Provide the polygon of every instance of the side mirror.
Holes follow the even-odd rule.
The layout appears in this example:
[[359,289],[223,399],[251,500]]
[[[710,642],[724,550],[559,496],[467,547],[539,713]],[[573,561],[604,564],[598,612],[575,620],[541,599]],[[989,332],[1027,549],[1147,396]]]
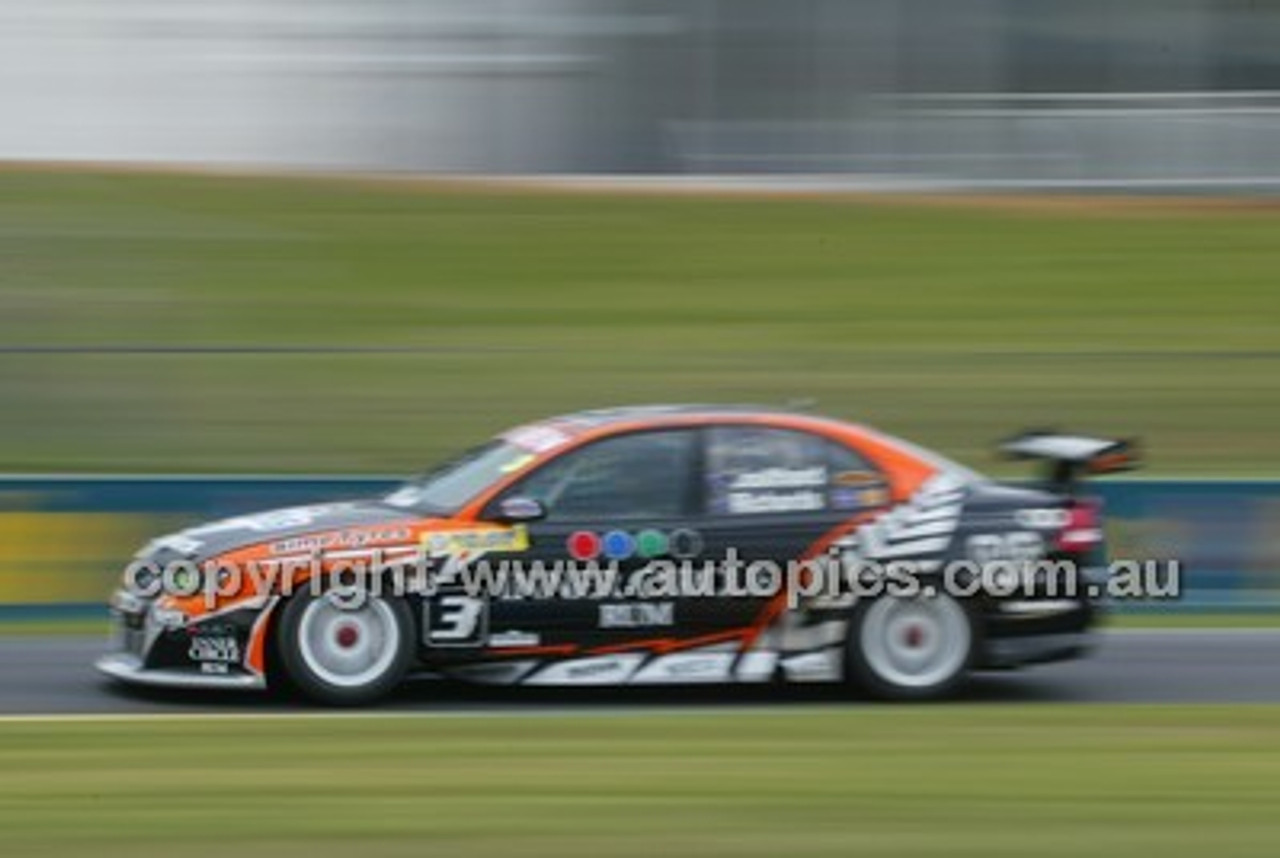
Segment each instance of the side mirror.
[[546,517],[547,511],[543,503],[533,498],[515,496],[503,499],[499,503],[496,511],[495,520],[504,523],[518,523],[538,521]]

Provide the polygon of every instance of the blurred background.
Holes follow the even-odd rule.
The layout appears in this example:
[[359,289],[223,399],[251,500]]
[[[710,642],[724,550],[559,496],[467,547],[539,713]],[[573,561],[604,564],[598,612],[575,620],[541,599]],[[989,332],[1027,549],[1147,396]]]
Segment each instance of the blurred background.
[[357,169],[502,173],[841,173],[891,185],[1204,185],[1260,187],[1280,180],[1280,8],[1253,0],[812,0],[311,0],[231,0],[227,2],[7,0],[0,5],[0,51],[5,79],[0,155],[19,158],[227,163]]
[[[332,474],[374,481],[414,472],[513,423],[580,408],[646,401],[816,401],[818,410],[880,426],[1001,476],[1018,474],[991,456],[993,440],[1031,425],[1144,438],[1151,477],[1197,479],[1116,489],[1122,544],[1203,556],[1198,575],[1241,605],[1273,604],[1280,547],[1276,539],[1280,354],[1280,209],[1280,4],[1239,0],[446,0],[0,1],[0,471],[0,601],[93,602],[139,538],[202,517],[279,501],[264,483],[187,482],[180,497],[159,488],[170,475],[317,475],[287,488],[288,499],[310,499]],[[158,475],[122,496],[102,475]]]
[[[1275,855],[1280,739],[1274,707],[1228,701],[1274,699],[1275,630],[1186,631],[1170,627],[1277,625],[1280,582],[1280,1],[1241,0],[0,0],[0,681],[3,712],[160,710],[171,716],[0,719],[0,829],[12,854],[123,856],[322,855],[518,854],[524,856],[1027,855]],[[803,398],[833,416],[869,423],[1004,478],[1027,474],[993,456],[994,441],[1029,426],[1142,438],[1147,470],[1098,482],[1115,555],[1185,561],[1182,601],[1123,605],[1119,632],[1076,672],[995,676],[959,706],[875,707],[836,697],[722,701],[723,690],[571,708],[576,697],[539,703],[418,691],[422,710],[407,717],[296,719],[263,701],[122,697],[90,678],[108,591],[143,540],[209,518],[285,504],[369,494],[516,423],[580,408],[662,401],[786,403]],[[1129,688],[1221,705],[1085,705],[1088,700],[1146,700]],[[267,712],[266,720],[191,720],[227,705]]]

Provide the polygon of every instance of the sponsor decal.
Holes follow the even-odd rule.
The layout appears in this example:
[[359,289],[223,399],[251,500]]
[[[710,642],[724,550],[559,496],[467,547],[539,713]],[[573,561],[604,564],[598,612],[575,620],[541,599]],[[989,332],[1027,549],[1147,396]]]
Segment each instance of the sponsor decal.
[[625,682],[646,657],[640,654],[620,654],[571,660],[551,664],[530,676],[524,682],[530,685],[613,685]]
[[239,643],[236,637],[221,635],[216,636],[206,635],[200,635],[191,637],[187,656],[193,661],[203,663],[208,662],[226,664],[239,663],[241,656]]
[[204,637],[235,637],[238,631],[237,627],[230,623],[221,623],[216,622],[199,622],[186,626],[186,632],[191,638]]
[[833,476],[832,483],[836,486],[856,488],[871,485],[883,484],[884,480],[882,476],[874,471],[858,470],[839,471]]
[[647,529],[641,531],[637,536],[637,551],[642,558],[653,558],[666,554],[668,549],[668,541],[665,534],[657,530]]
[[620,603],[600,604],[599,609],[599,627],[603,629],[624,628],[665,627],[674,625],[674,602],[638,602],[636,603]]
[[666,672],[675,677],[682,677],[703,676],[721,672],[726,660],[723,656],[709,656],[694,656],[686,659],[670,659],[665,666]]
[[508,528],[494,528],[431,532],[423,535],[422,543],[432,555],[482,554],[487,552],[522,551],[528,550],[529,542],[527,529],[523,524]]
[[713,478],[711,507],[720,514],[741,515],[819,511],[826,507],[826,490],[828,482],[828,469],[824,466],[805,467],[772,467]]
[[1026,509],[1018,510],[1015,515],[1018,524],[1023,527],[1038,529],[1051,529],[1064,528],[1070,523],[1070,514],[1064,509],[1047,508],[1043,509]]
[[1036,561],[1044,556],[1044,541],[1040,534],[1029,531],[1000,534],[976,534],[969,537],[966,542],[966,554],[968,558],[981,565],[999,562],[1011,562],[1015,563]]
[[787,679],[794,682],[828,682],[841,680],[843,673],[843,650],[838,647],[818,651],[800,654],[782,659],[780,663]]
[[882,486],[864,489],[861,491],[861,500],[863,505],[871,507],[884,505],[888,503],[890,498],[887,488]]
[[667,555],[680,559],[695,558],[703,552],[703,539],[696,530],[681,528],[667,534],[657,530],[647,529],[635,534],[619,530],[609,531],[602,535],[586,530],[572,532],[566,539],[566,550],[573,560],[583,562],[595,561],[602,555],[610,560],[624,560],[634,556],[646,559]]
[[749,491],[802,488],[824,486],[827,480],[826,468],[821,466],[805,468],[789,468],[777,467],[737,474],[733,478],[729,486],[731,491]]
[[837,488],[832,490],[830,497],[831,506],[835,509],[840,510],[849,510],[858,509],[863,506],[862,496],[862,492],[856,489],[842,488]]
[[731,491],[727,498],[727,512],[731,514],[752,514],[802,512],[822,510],[825,506],[823,494],[817,491],[807,491],[781,492],[773,491],[761,492]]
[[686,683],[697,682],[721,682],[729,680],[736,653],[730,652],[719,652],[715,653],[695,652],[661,656],[646,665],[632,677],[631,682],[637,684]]
[[570,436],[556,428],[545,424],[533,424],[516,428],[501,437],[508,442],[536,454],[545,453],[569,442]]
[[541,645],[541,637],[538,633],[525,632],[517,630],[509,630],[491,634],[488,641],[488,645],[493,648],[512,648],[535,647]]
[[688,559],[696,557],[702,553],[703,547],[703,539],[696,530],[682,528],[671,532],[669,539],[669,554],[678,559]]
[[963,505],[964,487],[959,481],[947,474],[939,474],[926,481],[910,500],[893,508],[839,540],[836,547],[841,551],[844,562],[852,564],[861,559],[883,562],[908,558],[924,563],[926,558],[936,557],[946,550],[958,525]]
[[359,548],[375,544],[403,541],[410,538],[411,532],[406,528],[376,528],[372,529],[348,530],[289,538],[271,544],[270,551],[274,554],[293,554],[339,548]]
[[599,660],[566,667],[565,674],[569,679],[584,679],[618,672],[623,664],[617,660]]
[[528,465],[536,459],[536,455],[530,453],[516,458],[502,466],[499,470],[501,474],[510,474],[522,469]]
[[844,510],[851,510],[882,506],[889,502],[888,490],[881,486],[858,488],[841,487],[833,488],[830,494],[830,502],[833,509]]
[[601,540],[595,533],[588,531],[575,531],[569,535],[566,545],[570,557],[578,561],[589,561],[594,559],[599,555],[601,548]]
[[602,540],[603,551],[606,557],[612,560],[622,560],[630,557],[635,553],[637,542],[630,534],[624,531],[614,530],[605,534]]

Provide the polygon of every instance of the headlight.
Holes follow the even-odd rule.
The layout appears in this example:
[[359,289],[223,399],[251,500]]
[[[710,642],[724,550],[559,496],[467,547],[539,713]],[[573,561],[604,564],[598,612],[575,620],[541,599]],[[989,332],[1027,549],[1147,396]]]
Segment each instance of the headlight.
[[161,571],[157,565],[144,562],[135,562],[127,568],[124,577],[125,589],[132,594],[144,598],[150,598],[159,594],[161,583]]
[[202,575],[198,567],[193,564],[179,562],[171,566],[166,583],[174,595],[193,595],[199,592],[201,588]]
[[152,607],[151,614],[151,619],[155,624],[167,629],[181,628],[187,624],[188,620],[187,616],[182,611],[174,609],[159,607],[158,605]]

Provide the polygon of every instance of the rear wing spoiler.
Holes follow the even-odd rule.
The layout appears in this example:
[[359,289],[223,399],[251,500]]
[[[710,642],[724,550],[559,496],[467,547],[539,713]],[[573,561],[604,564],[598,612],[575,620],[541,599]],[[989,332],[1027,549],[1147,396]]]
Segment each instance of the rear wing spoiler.
[[1029,431],[1000,442],[999,448],[1008,458],[1026,460],[1039,460],[1047,463],[1047,482],[1053,489],[1069,492],[1081,476],[1113,473],[1136,469],[1140,464],[1137,442],[1131,439],[1120,440],[1061,434],[1050,431]]

